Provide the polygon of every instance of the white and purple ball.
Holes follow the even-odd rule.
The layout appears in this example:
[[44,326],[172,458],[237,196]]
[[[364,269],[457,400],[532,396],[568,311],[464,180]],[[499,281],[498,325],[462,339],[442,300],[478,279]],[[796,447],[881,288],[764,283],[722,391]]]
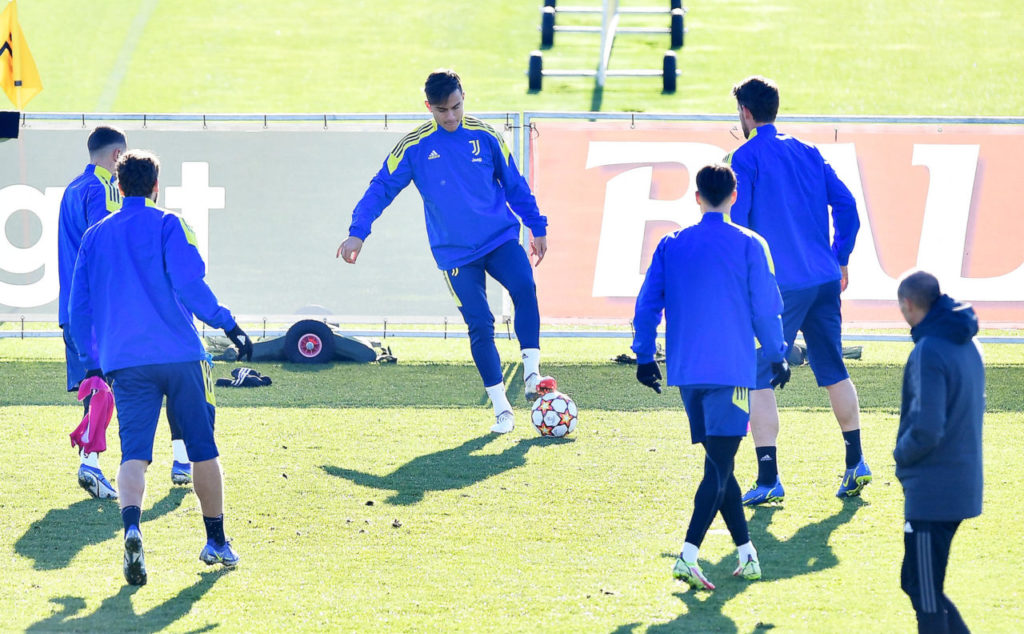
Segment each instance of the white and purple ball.
[[578,421],[578,408],[574,401],[566,394],[557,391],[553,391],[542,395],[533,405],[531,415],[531,422],[541,436],[562,437],[567,435],[575,429]]

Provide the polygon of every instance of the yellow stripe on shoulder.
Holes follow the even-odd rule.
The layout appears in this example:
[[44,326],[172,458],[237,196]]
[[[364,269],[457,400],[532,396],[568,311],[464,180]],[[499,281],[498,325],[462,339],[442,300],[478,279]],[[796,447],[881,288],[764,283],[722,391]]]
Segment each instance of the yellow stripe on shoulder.
[[186,237],[187,242],[198,249],[198,241],[194,231],[183,217],[177,215],[177,217],[180,222]]
[[747,228],[735,224],[730,221],[731,224],[746,234],[756,239],[763,249],[765,254],[770,271],[774,276],[775,272],[773,258],[771,254],[769,246],[766,240],[759,234]]
[[502,152],[503,158],[506,164],[509,164],[511,154],[505,142],[504,137],[488,124],[474,117],[466,115],[463,120],[463,127],[472,130],[482,130],[493,136],[498,142]]
[[436,121],[432,120],[420,126],[402,138],[396,145],[388,157],[387,164],[389,173],[393,173],[401,161],[409,147],[411,147],[419,142],[437,129]]

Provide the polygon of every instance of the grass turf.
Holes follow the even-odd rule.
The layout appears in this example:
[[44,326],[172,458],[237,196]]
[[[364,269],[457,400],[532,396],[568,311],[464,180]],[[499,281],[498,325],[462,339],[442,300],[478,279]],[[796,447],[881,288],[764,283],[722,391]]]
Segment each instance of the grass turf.
[[[18,630],[292,630],[708,632],[763,631],[905,631],[913,628],[913,610],[898,588],[903,500],[891,461],[903,344],[868,344],[863,360],[849,362],[853,378],[869,398],[862,415],[866,456],[876,475],[861,501],[842,502],[834,497],[843,461],[839,434],[805,367],[779,397],[784,405],[780,459],[787,489],[786,505],[747,512],[766,578],[753,584],[732,579],[734,549],[719,520],[701,548],[705,570],[720,589],[711,594],[693,593],[669,577],[701,471],[701,452],[689,443],[684,414],[674,390],[658,397],[632,380],[632,368],[608,362],[625,344],[606,340],[545,341],[547,364],[581,405],[581,424],[572,440],[544,442],[528,427],[523,397],[515,398],[519,425],[508,437],[486,434],[490,423],[464,341],[392,340],[401,360],[394,366],[339,365],[315,370],[282,364],[258,364],[276,383],[259,390],[218,389],[218,433],[226,473],[228,530],[244,559],[234,573],[208,572],[196,558],[203,539],[196,496],[169,483],[170,456],[167,427],[160,425],[143,518],[150,583],[140,590],[124,586],[120,573],[120,526],[116,503],[88,500],[74,482],[75,460],[65,437],[80,411],[60,389],[62,370],[52,359],[60,341],[0,341],[0,375],[27,383],[0,393],[0,431],[16,451],[0,464],[5,493],[0,500],[0,548],[9,562],[0,590],[7,600],[5,627]],[[991,378],[997,365],[1007,376],[989,383],[990,412],[986,418],[986,507],[983,516],[965,523],[953,548],[947,590],[976,631],[1011,631],[1019,627],[1024,583],[999,565],[1016,546],[1008,527],[1024,510],[1015,490],[1021,404],[1013,399],[1024,376],[1024,351],[1018,346],[988,346]],[[736,472],[744,485],[755,475],[750,440],[741,446]],[[114,432],[104,463],[109,469],[119,452]],[[230,366],[217,363],[216,376],[226,376]],[[503,357],[515,358],[504,341]]]
[[[1018,43],[1024,38],[1016,0],[990,0],[982,6],[970,0],[949,0],[913,7],[896,0],[821,4],[812,0],[776,0],[754,3],[737,0],[691,0],[686,3],[686,44],[678,53],[682,73],[676,95],[661,95],[661,78],[610,78],[603,92],[588,78],[546,78],[543,91],[530,95],[525,74],[529,54],[540,46],[538,1],[488,2],[453,0],[442,5],[388,0],[349,0],[331,3],[303,0],[288,2],[211,0],[195,6],[164,0],[113,0],[101,4],[54,0],[20,3],[19,16],[44,81],[44,90],[27,108],[34,111],[98,112],[405,112],[422,110],[422,80],[436,67],[454,66],[464,77],[469,111],[585,110],[708,113],[733,113],[732,85],[751,73],[776,78],[782,90],[781,114],[1016,115],[1024,110],[1024,84],[1006,79],[1024,74]],[[612,68],[660,68],[669,35],[622,35],[615,41]],[[545,67],[595,69],[600,41],[597,35],[557,33],[554,47],[545,52]],[[624,16],[622,25],[668,26],[668,17]],[[564,15],[558,24],[595,23],[595,19]],[[623,6],[660,5],[663,0],[623,0]],[[582,0],[568,3],[601,6],[598,0]]]

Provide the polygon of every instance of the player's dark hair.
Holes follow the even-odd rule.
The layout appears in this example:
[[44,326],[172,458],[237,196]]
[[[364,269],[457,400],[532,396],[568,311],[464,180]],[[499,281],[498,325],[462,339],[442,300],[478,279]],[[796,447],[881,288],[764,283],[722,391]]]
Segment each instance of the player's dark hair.
[[159,171],[159,160],[153,153],[143,150],[130,150],[123,154],[119,159],[116,166],[117,179],[121,189],[126,197],[133,196],[150,197],[157,182]]
[[924,271],[916,271],[904,277],[898,286],[897,295],[898,299],[904,299],[921,309],[928,311],[941,294],[939,283],[935,276]]
[[427,101],[431,104],[444,104],[452,94],[457,91],[462,93],[463,91],[459,75],[452,70],[448,69],[439,69],[428,76],[424,88]]
[[716,163],[701,168],[696,175],[696,183],[698,192],[703,200],[712,207],[718,207],[736,190],[736,177],[730,166],[723,163]]
[[122,131],[116,128],[107,126],[97,126],[88,138],[87,145],[90,156],[94,156],[102,150],[110,146],[115,145],[126,146],[126,136]]
[[772,80],[758,76],[752,76],[733,87],[733,94],[738,104],[747,107],[756,123],[773,123],[777,117],[779,106],[779,92],[777,86]]

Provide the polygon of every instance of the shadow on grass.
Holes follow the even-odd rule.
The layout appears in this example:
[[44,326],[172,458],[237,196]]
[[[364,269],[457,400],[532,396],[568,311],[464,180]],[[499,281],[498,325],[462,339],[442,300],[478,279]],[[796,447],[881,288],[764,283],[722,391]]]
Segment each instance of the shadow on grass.
[[[100,500],[89,498],[74,503],[63,509],[52,509],[42,518],[34,522],[15,544],[15,551],[21,556],[32,559],[35,570],[54,570],[68,567],[72,559],[85,547],[101,543],[115,537],[123,527],[116,501]],[[176,487],[163,498],[142,514],[146,521],[158,518],[171,512],[178,508],[189,489]]]
[[[135,613],[131,598],[141,587],[125,585],[114,595],[103,600],[100,606],[90,614],[75,618],[85,607],[85,598],[74,596],[51,597],[50,601],[61,608],[58,612],[31,625],[26,631],[31,632],[71,631],[78,632],[107,632],[111,631],[154,632],[162,631],[190,612],[195,604],[226,571],[218,571],[199,573],[200,579],[191,586],[182,589],[177,595],[141,614]],[[209,624],[192,632],[205,632],[216,628],[220,624]]]
[[[780,511],[782,507],[756,507],[748,524],[751,539],[757,548],[763,571],[762,582],[789,579],[835,567],[839,562],[828,542],[832,533],[840,526],[850,521],[859,509],[866,504],[861,498],[853,498],[844,501],[841,509],[835,514],[817,522],[803,526],[787,540],[780,541],[767,531],[774,513]],[[731,576],[736,564],[735,556],[731,554],[712,564],[705,563],[701,565],[707,577],[716,585],[715,591],[705,592],[690,591],[674,593],[686,606],[686,611],[670,622],[651,626],[646,632],[653,633],[689,631],[735,633],[739,631],[738,627],[723,611],[724,606],[752,583]],[[776,628],[774,624],[759,622],[752,631],[763,632]],[[616,631],[622,633],[631,632],[639,624],[631,623],[620,627]],[[674,560],[678,554],[666,552],[665,557]]]
[[468,441],[459,446],[416,457],[387,475],[381,476],[331,465],[322,465],[322,469],[329,475],[346,479],[360,486],[396,492],[384,501],[396,505],[410,505],[420,502],[427,491],[442,491],[466,488],[497,474],[525,465],[525,455],[532,446],[567,443],[573,439],[550,439],[539,437],[520,441],[497,454],[473,454],[500,436],[496,434],[488,434]]

